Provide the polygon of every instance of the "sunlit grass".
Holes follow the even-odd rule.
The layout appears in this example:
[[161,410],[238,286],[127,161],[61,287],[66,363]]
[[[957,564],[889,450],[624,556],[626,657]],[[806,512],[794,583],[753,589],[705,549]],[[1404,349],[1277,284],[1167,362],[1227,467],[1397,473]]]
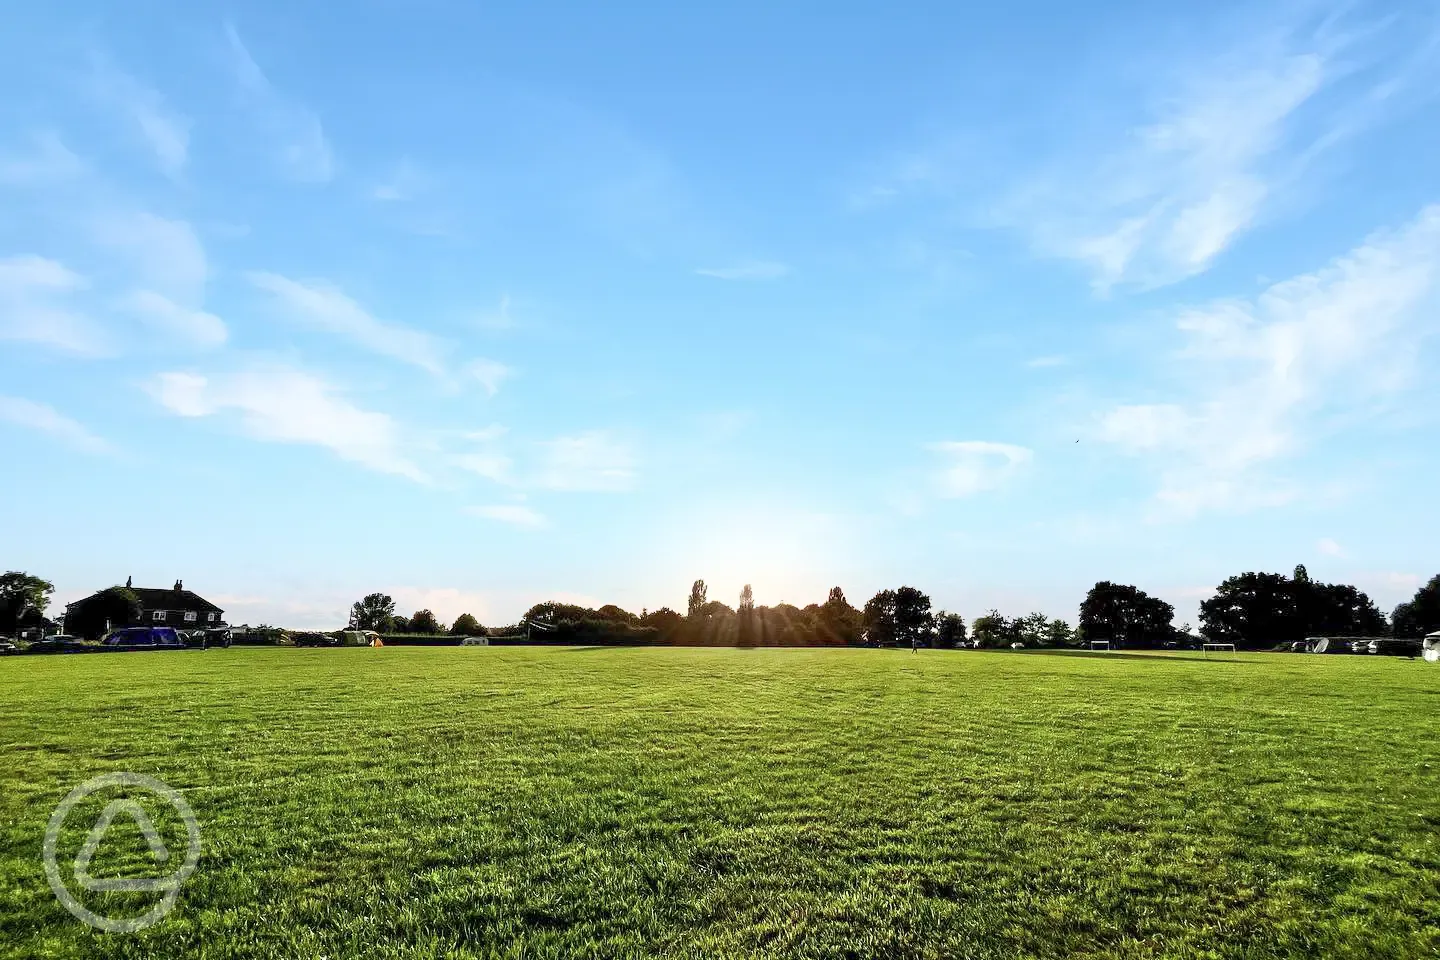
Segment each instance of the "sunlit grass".
[[[839,650],[492,648],[247,650],[4,659],[0,665],[0,953],[9,956],[232,957],[1009,957],[1014,956],[1423,957],[1440,948],[1440,668],[1383,658],[1262,655],[1148,656]],[[93,935],[59,906],[42,877],[40,842],[52,808],[79,781],[116,769],[152,774],[182,790],[200,818],[205,854],[170,918],[140,935]]]

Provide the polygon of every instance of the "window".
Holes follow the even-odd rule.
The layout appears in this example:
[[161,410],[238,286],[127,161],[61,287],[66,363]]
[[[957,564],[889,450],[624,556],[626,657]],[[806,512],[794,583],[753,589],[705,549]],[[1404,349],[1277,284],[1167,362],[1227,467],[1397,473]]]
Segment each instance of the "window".
[[157,610],[152,612],[152,620],[157,622],[166,620],[166,611],[162,610]]
[[185,622],[193,622],[197,621],[198,617],[197,613],[194,611],[185,611],[184,618]]
[[216,619],[216,612],[208,612],[207,615],[207,622],[214,622]]

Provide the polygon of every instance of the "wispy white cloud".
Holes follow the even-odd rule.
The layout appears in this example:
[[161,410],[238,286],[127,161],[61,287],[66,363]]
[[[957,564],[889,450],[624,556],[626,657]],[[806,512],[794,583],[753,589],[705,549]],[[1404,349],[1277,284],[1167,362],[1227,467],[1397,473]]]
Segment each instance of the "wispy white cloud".
[[1332,557],[1345,557],[1345,552],[1342,546],[1336,540],[1329,538],[1322,538],[1316,543],[1316,548],[1321,554]]
[[[1108,78],[1103,121],[1048,122],[1043,129],[1016,131],[1023,156],[996,155],[997,136],[979,137],[962,129],[902,157],[876,185],[861,191],[865,205],[896,202],[921,194],[960,204],[966,221],[1018,231],[1039,255],[1076,261],[1088,269],[1096,292],[1103,295],[1117,287],[1149,289],[1203,273],[1242,236],[1303,197],[1302,188],[1323,169],[1315,162],[1361,132],[1413,105],[1416,98],[1396,95],[1409,87],[1433,89],[1433,71],[1417,68],[1417,49],[1433,62],[1434,35],[1417,40],[1392,19],[1358,25],[1289,8],[1282,22],[1270,13],[1240,13],[1227,25],[1228,39],[1219,45],[1182,44],[1162,55],[1121,64],[1132,79]],[[1113,96],[1117,82],[1133,92],[1128,98]]]
[[457,454],[454,458],[455,464],[465,471],[499,483],[511,483],[513,462],[509,456],[499,452],[487,451]]
[[389,177],[374,186],[371,192],[372,199],[383,202],[402,202],[411,200],[426,189],[429,181],[409,158],[404,158],[397,165]]
[[383,473],[399,475],[423,483],[429,478],[405,453],[402,430],[388,415],[358,408],[326,381],[305,371],[282,365],[261,365],[215,376],[184,372],[170,372],[159,375],[149,387],[150,394],[166,409],[179,416],[197,418],[228,414],[237,415],[241,429],[256,440],[284,443],[313,444],[327,449],[343,459]]
[[1440,205],[1429,207],[1402,230],[1378,233],[1321,270],[1273,285],[1252,301],[1229,300],[1181,312],[1176,325],[1185,342],[1166,381],[1190,386],[1172,401],[1114,406],[1100,417],[1094,435],[1131,453],[1153,459],[1163,471],[1157,502],[1164,514],[1190,515],[1209,509],[1250,509],[1290,502],[1313,491],[1267,475],[1265,468],[1301,451],[1310,441],[1344,421],[1374,415],[1411,382],[1418,345],[1433,329],[1440,269]]
[[1027,361],[1025,365],[1030,368],[1048,368],[1066,365],[1069,361],[1067,357],[1056,355],[1048,355],[1033,358]]
[[936,477],[938,489],[942,496],[954,498],[964,497],[1003,486],[1008,482],[1033,459],[1033,451],[1023,446],[985,441],[945,441],[928,444],[927,449],[940,455],[947,461]]
[[477,442],[486,442],[496,440],[502,437],[508,432],[508,428],[499,424],[493,424],[482,429],[468,432],[464,434],[465,439]]
[[501,297],[497,307],[493,310],[484,311],[476,318],[477,325],[484,329],[499,331],[510,330],[517,326],[517,322],[511,313],[511,299],[507,293]]
[[0,258],[0,339],[35,343],[81,356],[95,357],[109,354],[113,347],[104,331],[72,303],[71,296],[88,285],[86,279],[57,261],[33,255]]
[[1326,52],[1312,43],[1298,47],[1249,51],[1243,56],[1221,58],[1179,83],[1146,124],[1125,132],[1094,166],[1048,175],[999,212],[1002,219],[1028,230],[1040,252],[1083,262],[1092,270],[1094,287],[1102,293],[1119,284],[1158,287],[1204,271],[1234,240],[1257,223],[1276,183],[1290,175],[1294,152],[1280,152],[1290,142],[1292,117],[1323,87],[1332,69]]
[[114,448],[110,443],[94,434],[78,422],[61,414],[48,405],[21,398],[0,396],[0,421],[46,434],[76,449],[87,453],[101,455],[114,453]]
[[99,63],[97,67],[96,85],[100,95],[117,106],[154,154],[159,167],[167,176],[176,177],[184,170],[188,157],[190,120],[169,108],[159,93],[130,75],[105,63]]
[[465,365],[465,373],[472,379],[479,383],[489,396],[493,397],[497,394],[503,381],[513,376],[514,372],[511,368],[497,361],[484,358],[477,358]]
[[203,245],[191,225],[184,220],[170,219],[144,211],[98,217],[93,226],[94,236],[99,243],[111,251],[128,269],[134,286],[153,291],[188,307],[202,306],[209,273],[208,261]]
[[285,174],[296,181],[323,182],[330,180],[334,171],[333,153],[319,118],[315,113],[283,94],[274,87],[251,55],[233,25],[227,23],[225,27],[233,70],[246,101],[262,130],[275,144],[275,160]]
[[773,261],[745,261],[724,267],[696,268],[695,274],[719,279],[737,281],[758,281],[779,279],[789,274],[792,270],[787,264]]
[[634,457],[629,447],[605,431],[597,430],[542,442],[543,462],[537,480],[539,485],[548,489],[571,491],[617,491],[630,489],[636,478]]
[[228,329],[220,318],[207,312],[182,306],[162,295],[148,290],[133,291],[121,303],[122,307],[134,314],[170,341],[202,348],[215,348],[223,345],[228,340]]
[[545,526],[547,521],[544,516],[531,508],[522,504],[498,504],[496,505],[475,506],[467,508],[466,512],[473,516],[505,523],[516,526],[534,528]]
[[67,180],[81,173],[85,168],[79,157],[69,149],[53,131],[43,131],[33,135],[25,149],[0,151],[0,185],[30,186]]
[[268,272],[252,272],[247,275],[252,284],[275,297],[291,317],[316,328],[348,338],[367,350],[410,364],[437,376],[446,376],[442,344],[427,333],[377,319],[337,288],[319,281],[301,282]]

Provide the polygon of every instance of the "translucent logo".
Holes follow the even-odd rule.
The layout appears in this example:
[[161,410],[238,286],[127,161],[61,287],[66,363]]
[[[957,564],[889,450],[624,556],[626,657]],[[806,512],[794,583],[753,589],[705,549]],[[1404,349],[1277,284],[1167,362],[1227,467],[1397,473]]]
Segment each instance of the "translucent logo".
[[[47,879],[58,900],[77,918],[100,931],[121,933],[137,932],[160,921],[174,908],[182,885],[195,870],[200,854],[200,832],[193,810],[179,793],[157,778],[125,771],[98,776],[74,788],[51,814],[41,854]],[[106,805],[87,837],[71,868],[76,888],[93,893],[112,891],[161,894],[157,903],[137,917],[117,918],[97,914],[83,905],[63,877],[57,860],[59,834],[73,808],[92,793],[114,787],[142,788],[169,803],[179,815],[187,830],[187,847],[179,869],[165,877],[97,879],[90,874],[91,861],[106,834],[118,818],[130,818],[141,832],[157,865],[169,863],[172,858],[145,806],[133,798],[117,799]]]

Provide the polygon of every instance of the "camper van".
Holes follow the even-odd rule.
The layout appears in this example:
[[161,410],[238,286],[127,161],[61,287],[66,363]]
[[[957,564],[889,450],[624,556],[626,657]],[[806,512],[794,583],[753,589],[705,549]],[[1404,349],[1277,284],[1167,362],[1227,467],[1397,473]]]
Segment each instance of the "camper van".
[[1426,635],[1422,642],[1422,652],[1425,660],[1431,662],[1440,662],[1440,630]]

